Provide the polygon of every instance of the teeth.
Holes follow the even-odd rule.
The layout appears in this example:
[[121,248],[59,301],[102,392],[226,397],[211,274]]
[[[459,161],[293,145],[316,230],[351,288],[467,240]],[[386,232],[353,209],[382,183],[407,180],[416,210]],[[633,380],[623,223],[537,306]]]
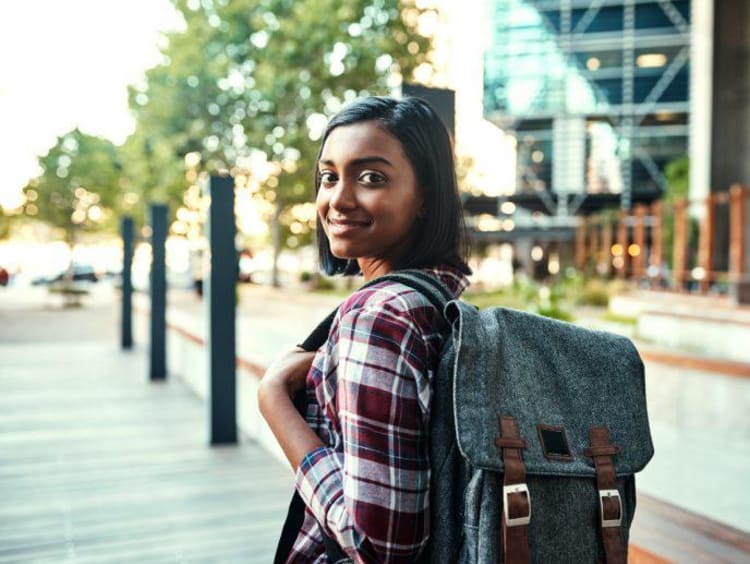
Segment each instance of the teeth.
[[362,226],[369,225],[370,222],[364,221],[354,221],[332,220],[328,219],[328,223],[333,225],[352,226]]

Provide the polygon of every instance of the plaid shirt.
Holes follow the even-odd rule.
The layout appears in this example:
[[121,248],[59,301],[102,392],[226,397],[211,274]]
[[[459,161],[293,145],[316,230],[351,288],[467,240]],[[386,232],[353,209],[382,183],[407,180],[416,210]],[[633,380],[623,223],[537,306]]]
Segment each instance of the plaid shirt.
[[[297,471],[295,485],[306,505],[305,518],[287,562],[327,562],[319,525],[356,562],[414,562],[429,538],[429,468],[428,435],[432,378],[447,329],[441,315],[422,294],[400,283],[383,281],[353,294],[341,307],[332,325],[328,340],[317,352],[307,378],[308,406],[306,420],[325,445],[308,453]],[[468,285],[468,280],[458,269],[445,266],[425,271],[437,276],[457,298]]]

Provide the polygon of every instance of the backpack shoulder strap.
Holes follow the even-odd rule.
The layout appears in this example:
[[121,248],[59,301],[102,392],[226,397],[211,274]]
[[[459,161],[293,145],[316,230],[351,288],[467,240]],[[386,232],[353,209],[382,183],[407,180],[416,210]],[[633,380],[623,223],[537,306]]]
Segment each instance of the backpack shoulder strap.
[[378,278],[373,282],[377,281],[388,280],[399,282],[423,294],[435,307],[442,315],[446,304],[454,299],[453,295],[450,292],[440,281],[422,271],[414,269],[408,269],[387,274]]
[[[363,289],[380,282],[387,280],[401,283],[423,294],[436,308],[442,314],[447,303],[454,299],[449,290],[438,280],[422,271],[415,269],[398,271],[384,275],[364,284],[358,289]],[[315,351],[327,340],[331,325],[340,306],[337,306],[325,319],[318,324],[312,332],[299,346],[306,351]]]

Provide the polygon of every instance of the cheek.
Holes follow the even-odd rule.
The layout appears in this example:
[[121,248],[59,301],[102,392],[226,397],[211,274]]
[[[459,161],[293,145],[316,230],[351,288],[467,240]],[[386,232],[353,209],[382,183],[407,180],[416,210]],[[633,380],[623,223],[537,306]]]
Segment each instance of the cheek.
[[321,226],[323,231],[327,237],[329,236],[328,231],[328,227],[327,223],[325,219],[327,215],[328,211],[328,203],[327,198],[323,197],[320,191],[316,196],[315,204],[318,221]]
[[394,220],[403,226],[411,226],[415,221],[420,208],[420,204],[414,197],[403,197],[397,202],[393,202],[392,211]]
[[320,218],[323,219],[327,213],[328,209],[328,199],[322,190],[317,193],[315,203],[317,213]]

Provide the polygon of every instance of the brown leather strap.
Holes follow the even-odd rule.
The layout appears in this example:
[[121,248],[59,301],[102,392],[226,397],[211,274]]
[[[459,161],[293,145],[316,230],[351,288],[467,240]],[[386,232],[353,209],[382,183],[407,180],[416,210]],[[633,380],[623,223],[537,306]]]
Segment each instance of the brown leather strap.
[[519,439],[500,437],[495,440],[496,445],[502,448],[526,449],[526,441]]
[[619,451],[619,447],[611,444],[607,427],[591,427],[589,433],[591,447],[584,450],[585,455],[593,458],[595,467],[600,509],[600,530],[607,564],[627,564],[627,549],[623,541],[621,525],[622,521],[622,503],[616,483],[616,475],[613,457]]
[[612,456],[618,454],[620,449],[614,445],[606,445],[608,446],[589,447],[584,450],[585,455],[589,457],[606,456]]
[[521,439],[516,421],[513,417],[504,416],[499,418],[500,435],[495,442],[501,448],[504,468],[503,509],[503,515],[501,521],[502,563],[507,564],[525,564],[530,562],[530,557],[528,539],[528,524],[531,514],[530,498],[526,481],[526,471],[522,455],[522,449],[526,448],[526,443]]

